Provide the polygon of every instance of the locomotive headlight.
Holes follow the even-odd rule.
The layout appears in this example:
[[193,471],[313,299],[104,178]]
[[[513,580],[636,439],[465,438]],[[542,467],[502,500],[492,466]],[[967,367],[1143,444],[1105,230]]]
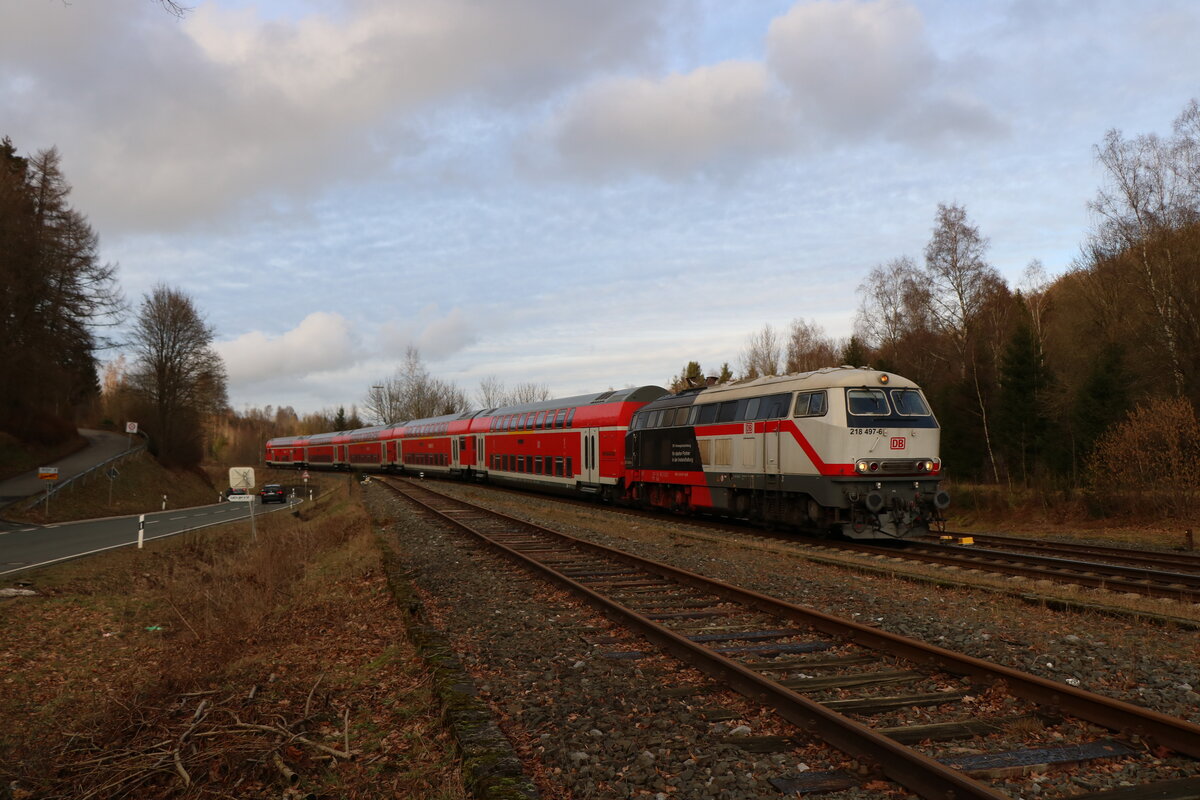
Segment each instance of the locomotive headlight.
[[866,460],[858,460],[855,465],[856,472],[863,474],[868,473],[869,465]]
[[882,384],[887,384],[889,381],[889,376],[886,374],[879,374],[879,382]]

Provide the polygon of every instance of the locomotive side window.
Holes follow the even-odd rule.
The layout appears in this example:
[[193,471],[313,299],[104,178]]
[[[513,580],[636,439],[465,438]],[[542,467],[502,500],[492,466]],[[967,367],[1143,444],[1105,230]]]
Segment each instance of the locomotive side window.
[[760,404],[761,404],[761,398],[750,398],[745,401],[744,410],[737,416],[741,420],[753,420],[757,418]]
[[736,415],[738,403],[737,401],[729,401],[721,403],[717,415],[717,422],[729,422],[734,420]]
[[699,407],[695,406],[691,406],[685,424],[693,427],[697,422],[699,415]]
[[827,410],[827,397],[825,391],[801,393],[797,394],[796,403],[793,415],[797,417],[814,416],[823,416]]
[[850,414],[861,416],[889,416],[889,408],[884,391],[877,389],[847,389],[848,410]]
[[931,413],[920,393],[912,389],[893,389],[891,393],[892,402],[898,414],[910,416],[929,416]]
[[783,393],[762,398],[757,419],[776,419],[786,417],[788,410],[791,397],[789,393]]
[[714,403],[706,405],[700,406],[698,411],[697,424],[711,424],[716,421],[719,405]]

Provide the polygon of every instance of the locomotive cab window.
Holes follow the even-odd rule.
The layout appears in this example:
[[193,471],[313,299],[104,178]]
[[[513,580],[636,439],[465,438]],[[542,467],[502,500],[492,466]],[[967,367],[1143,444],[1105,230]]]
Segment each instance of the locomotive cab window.
[[719,407],[716,403],[700,406],[698,411],[697,424],[705,425],[714,423],[716,421]]
[[893,389],[890,393],[893,406],[898,414],[909,416],[930,416],[931,413],[922,396],[916,389]]
[[847,389],[847,396],[848,410],[850,414],[858,416],[888,416],[890,412],[885,393],[879,389]]

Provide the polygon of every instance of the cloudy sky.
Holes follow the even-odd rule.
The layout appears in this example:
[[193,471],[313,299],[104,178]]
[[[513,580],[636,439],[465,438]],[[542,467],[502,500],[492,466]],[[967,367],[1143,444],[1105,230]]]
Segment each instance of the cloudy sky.
[[709,0],[202,0],[180,21],[151,0],[9,0],[0,7],[0,129],[22,153],[57,146],[76,207],[89,217],[134,304],[158,281],[186,290],[215,327],[234,405],[292,405],[299,413],[360,402],[370,385],[393,373],[408,346],[417,345],[432,372],[474,394],[482,377],[547,384],[556,395],[666,381],[692,359],[712,370],[736,361],[751,332],[800,318],[817,322],[831,337],[849,336],[859,301],[856,289],[873,266],[904,254],[920,259],[939,201],[960,203],[991,243],[989,258],[1014,287],[1033,258],[1055,276],[1068,268],[1091,224],[1086,207],[1102,180],[1092,149],[1108,129],[1163,134],[1200,86],[1200,4],[1187,0],[829,1]]

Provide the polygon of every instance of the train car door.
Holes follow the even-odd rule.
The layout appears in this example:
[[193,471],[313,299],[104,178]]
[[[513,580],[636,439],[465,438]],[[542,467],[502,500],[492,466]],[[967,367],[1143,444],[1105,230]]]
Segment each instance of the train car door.
[[451,439],[451,467],[455,469],[460,468],[460,455],[459,438],[454,435]]
[[599,458],[599,428],[587,428],[583,434],[582,471],[579,477],[583,483],[598,483],[600,479]]
[[476,468],[485,471],[488,467],[485,456],[485,446],[484,448],[485,437],[481,435],[475,437],[475,454]]

